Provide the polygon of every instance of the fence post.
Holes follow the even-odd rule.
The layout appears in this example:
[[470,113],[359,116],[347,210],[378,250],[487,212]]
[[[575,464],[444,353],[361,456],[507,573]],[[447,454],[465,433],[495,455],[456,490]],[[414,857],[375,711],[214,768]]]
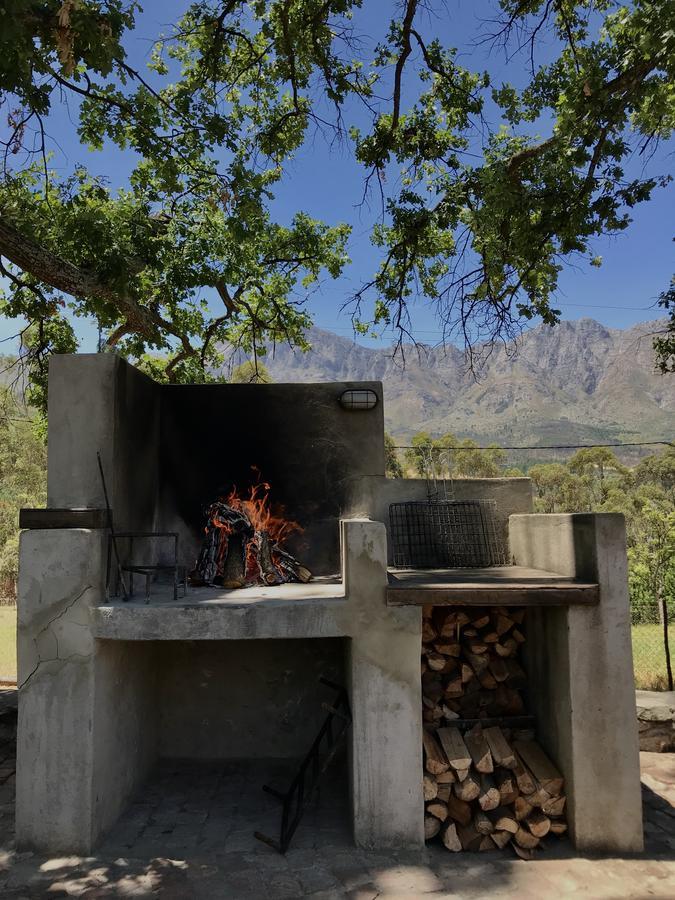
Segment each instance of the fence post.
[[673,676],[670,653],[668,628],[669,626],[667,603],[665,598],[661,592],[659,592],[658,602],[659,602],[660,617],[663,624],[663,631],[664,651],[666,663],[666,668],[668,684],[668,690],[673,692]]

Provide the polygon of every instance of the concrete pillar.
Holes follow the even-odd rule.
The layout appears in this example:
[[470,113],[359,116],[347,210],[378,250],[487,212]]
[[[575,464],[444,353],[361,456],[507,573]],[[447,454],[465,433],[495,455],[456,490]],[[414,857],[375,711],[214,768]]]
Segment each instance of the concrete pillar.
[[542,741],[566,777],[567,813],[572,840],[579,851],[612,853],[641,852],[643,845],[638,736],[633,675],[624,519],[620,514],[556,514],[552,515],[517,515],[510,517],[510,543],[514,564],[545,569],[600,584],[600,602],[596,607],[575,606],[533,610],[528,614],[528,649],[530,676],[537,686],[530,696]]
[[387,582],[386,559],[386,532],[384,524],[366,519],[341,521],[343,576],[347,598],[344,627],[351,638],[349,667],[352,714],[351,783],[355,843],[362,848],[419,848],[424,847],[422,783],[420,650],[421,646],[421,610],[417,608],[401,609],[387,608],[384,594]]
[[90,608],[102,601],[105,551],[105,532],[77,529],[24,531],[21,536],[18,596],[18,664],[19,710],[17,744],[16,823],[17,845],[47,852],[90,853],[102,833],[114,823],[155,758],[151,656],[128,644],[95,641],[90,626]]

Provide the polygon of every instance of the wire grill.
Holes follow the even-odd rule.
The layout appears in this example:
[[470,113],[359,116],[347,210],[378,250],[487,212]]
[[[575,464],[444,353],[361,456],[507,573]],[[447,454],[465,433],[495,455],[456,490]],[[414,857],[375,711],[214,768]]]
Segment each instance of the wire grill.
[[455,500],[425,500],[390,504],[389,510],[394,566],[402,568],[432,568],[485,567],[503,565],[505,561],[504,549],[496,521],[496,502],[492,500],[461,501]]

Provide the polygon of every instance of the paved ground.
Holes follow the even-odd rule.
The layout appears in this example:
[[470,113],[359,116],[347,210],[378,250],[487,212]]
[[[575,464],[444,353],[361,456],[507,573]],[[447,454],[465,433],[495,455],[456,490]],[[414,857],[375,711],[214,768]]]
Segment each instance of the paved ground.
[[[579,859],[566,841],[551,841],[534,862],[527,863],[505,854],[451,854],[437,846],[420,853],[367,853],[351,847],[347,823],[344,785],[336,781],[307,816],[285,858],[251,836],[256,827],[272,835],[279,815],[275,803],[260,791],[260,770],[243,765],[189,767],[165,764],[114,829],[96,856],[49,859],[13,850],[13,716],[0,717],[0,896],[5,900],[48,897],[159,897],[165,900],[277,900],[312,897],[316,900],[384,900],[388,898],[517,898],[521,900],[556,900],[567,897],[644,900],[651,898],[675,899],[675,754],[642,754],[646,852],[638,857],[619,859]],[[284,763],[270,765],[264,777],[281,782],[288,776]]]

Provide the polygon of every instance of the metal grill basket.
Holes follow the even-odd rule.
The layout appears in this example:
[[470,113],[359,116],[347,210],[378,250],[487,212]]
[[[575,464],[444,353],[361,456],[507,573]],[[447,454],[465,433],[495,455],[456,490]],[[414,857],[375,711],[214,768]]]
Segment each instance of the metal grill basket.
[[503,565],[505,561],[504,549],[496,521],[496,502],[492,500],[428,500],[390,504],[389,510],[394,566],[402,568],[430,568],[485,567]]

